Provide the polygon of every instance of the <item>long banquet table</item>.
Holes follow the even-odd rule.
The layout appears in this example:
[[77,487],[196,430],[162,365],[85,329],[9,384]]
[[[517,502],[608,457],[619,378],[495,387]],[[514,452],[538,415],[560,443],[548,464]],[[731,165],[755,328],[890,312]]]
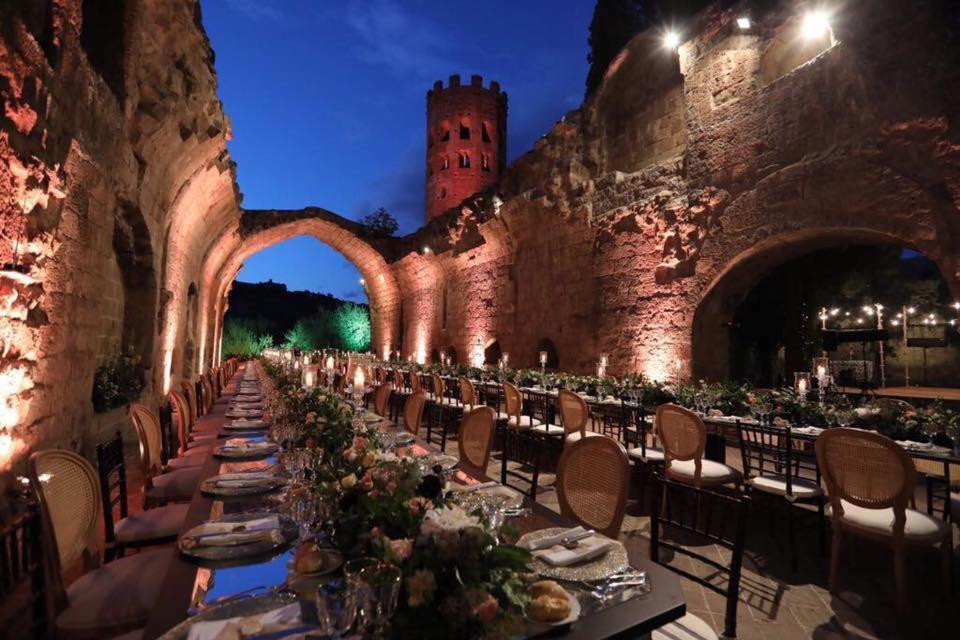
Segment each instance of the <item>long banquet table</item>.
[[[280,585],[287,579],[287,566],[293,556],[293,548],[251,564],[231,568],[201,569],[197,564],[178,556],[162,579],[161,598],[152,612],[143,636],[145,640],[157,638],[186,618],[191,609],[213,603],[217,599],[264,585]],[[651,588],[650,592],[621,602],[594,608],[567,629],[552,633],[551,637],[586,639],[641,636],[685,615],[685,603],[679,579],[675,574],[646,558],[646,546],[638,539],[624,539],[631,566],[646,571]],[[202,495],[198,489],[193,498],[182,532],[206,520],[230,513],[255,510],[266,505],[268,498],[261,496],[223,501]],[[525,500],[525,506],[530,509],[530,515],[509,520],[510,524],[523,533],[549,527],[574,525],[571,521],[537,503]],[[221,472],[228,464],[210,455],[202,467],[202,477],[207,478]],[[218,403],[209,419],[222,421],[227,402],[225,395]],[[460,466],[460,470],[480,481],[490,480],[483,471]],[[437,452],[439,448],[418,439],[417,444],[428,451]],[[242,368],[227,390],[231,391],[242,372]],[[393,427],[385,420],[385,428]]]

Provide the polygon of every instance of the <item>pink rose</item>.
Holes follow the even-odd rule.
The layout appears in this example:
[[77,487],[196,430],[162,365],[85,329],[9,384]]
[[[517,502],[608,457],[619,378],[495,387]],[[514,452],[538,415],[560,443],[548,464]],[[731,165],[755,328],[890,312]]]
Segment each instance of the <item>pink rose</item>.
[[365,491],[370,491],[373,487],[373,479],[368,471],[361,479],[359,484],[361,489]]
[[496,616],[499,609],[499,604],[496,598],[488,594],[486,597],[473,607],[473,615],[484,623],[490,623]]
[[424,513],[433,507],[432,501],[426,498],[420,497],[419,496],[410,499],[407,503],[407,506],[410,512],[414,515],[418,515]]
[[387,492],[393,493],[397,488],[397,483],[393,481],[390,481],[386,484],[385,488]]
[[413,540],[408,538],[394,540],[388,539],[387,543],[390,550],[395,557],[400,561],[406,560],[412,554]]

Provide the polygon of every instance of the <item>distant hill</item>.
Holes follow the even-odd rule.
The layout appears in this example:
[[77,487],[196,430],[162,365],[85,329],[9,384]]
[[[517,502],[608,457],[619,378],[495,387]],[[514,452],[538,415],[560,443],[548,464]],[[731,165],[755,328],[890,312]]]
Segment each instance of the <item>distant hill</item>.
[[271,281],[256,283],[236,281],[229,294],[226,320],[243,320],[254,325],[260,332],[272,334],[277,342],[282,341],[284,334],[294,326],[299,320],[323,311],[331,312],[347,302],[329,294],[324,294],[307,291],[290,291],[285,284]]

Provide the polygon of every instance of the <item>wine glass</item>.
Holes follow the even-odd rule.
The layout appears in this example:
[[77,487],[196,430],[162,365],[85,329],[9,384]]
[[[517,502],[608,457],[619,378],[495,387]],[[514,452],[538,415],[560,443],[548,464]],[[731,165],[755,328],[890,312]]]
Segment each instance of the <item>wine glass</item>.
[[362,636],[374,626],[376,618],[376,608],[374,592],[367,580],[368,573],[381,564],[378,559],[370,557],[361,557],[346,562],[343,566],[343,573],[346,584],[347,597],[352,599],[356,608],[357,630]]
[[360,579],[366,584],[370,598],[371,612],[370,623],[374,637],[386,637],[386,629],[396,610],[401,586],[401,572],[399,568],[393,565],[385,563],[378,563],[374,565],[363,567],[359,573]]
[[316,599],[318,623],[321,635],[340,638],[347,634],[355,622],[357,614],[357,602],[343,581],[335,580],[317,587],[317,595]]

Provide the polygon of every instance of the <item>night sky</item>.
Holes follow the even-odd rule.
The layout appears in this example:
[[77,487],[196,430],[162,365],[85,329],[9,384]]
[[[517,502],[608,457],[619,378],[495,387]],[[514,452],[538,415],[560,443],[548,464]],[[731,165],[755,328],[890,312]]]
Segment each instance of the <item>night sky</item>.
[[[220,95],[234,128],[229,151],[237,163],[244,208],[298,208],[315,204],[354,220],[383,205],[400,221],[402,235],[420,227],[424,218],[425,94],[434,81],[458,72],[466,83],[473,72],[498,81],[509,96],[508,159],[521,155],[565,113],[581,104],[586,74],[587,35],[594,0],[563,0],[561,11],[556,0],[492,0],[485,3],[417,0],[202,0],[203,20],[215,51]],[[342,256],[313,238],[299,237],[250,257],[238,279],[253,282],[272,279],[292,288],[328,292],[343,298],[366,300],[358,282],[360,273]]]

